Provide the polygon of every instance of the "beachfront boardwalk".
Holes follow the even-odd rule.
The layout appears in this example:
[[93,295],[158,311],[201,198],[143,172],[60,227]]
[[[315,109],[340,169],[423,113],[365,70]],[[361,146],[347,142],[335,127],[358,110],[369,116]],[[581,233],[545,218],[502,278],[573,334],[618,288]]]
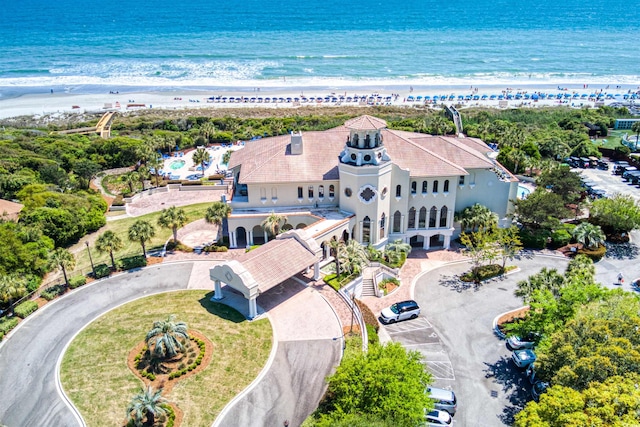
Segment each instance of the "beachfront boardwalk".
[[117,112],[115,111],[109,111],[102,116],[95,127],[87,127],[67,130],[56,132],[59,134],[89,134],[96,133],[102,138],[106,139],[110,138],[111,125],[115,116]]

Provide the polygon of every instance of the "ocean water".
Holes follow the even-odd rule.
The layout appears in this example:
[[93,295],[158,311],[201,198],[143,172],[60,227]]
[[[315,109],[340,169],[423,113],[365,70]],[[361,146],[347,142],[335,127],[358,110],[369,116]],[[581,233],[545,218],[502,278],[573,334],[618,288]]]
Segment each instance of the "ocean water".
[[535,84],[575,84],[640,85],[640,59],[637,46],[640,35],[640,10],[634,2],[618,0],[386,0],[316,1],[268,0],[116,0],[89,2],[82,0],[4,0],[0,9],[0,97],[54,88],[74,93],[137,89],[295,87],[393,87],[398,85]]

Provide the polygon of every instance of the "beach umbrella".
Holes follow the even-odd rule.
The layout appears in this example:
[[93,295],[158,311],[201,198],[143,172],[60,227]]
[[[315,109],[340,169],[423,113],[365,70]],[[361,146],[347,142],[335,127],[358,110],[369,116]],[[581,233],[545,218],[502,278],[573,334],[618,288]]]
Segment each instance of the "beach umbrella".
[[456,95],[452,94],[449,96],[449,100],[451,101],[454,101],[455,100],[455,96]]
[[540,99],[539,98],[539,95],[535,93],[531,95],[531,99],[536,100]]
[[493,100],[495,100],[497,97],[497,95],[493,94],[491,96],[490,94],[490,99]]
[[464,100],[464,96],[462,95],[458,95],[458,100]]
[[431,96],[428,96],[428,95],[423,98],[426,100],[430,100],[431,98]]
[[571,98],[571,94],[566,93],[565,95],[564,93],[564,98]]
[[506,98],[508,99],[506,100],[511,100],[513,99],[513,95],[511,94],[507,94]]
[[530,99],[531,96],[527,93],[524,94],[524,99]]
[[519,93],[518,92],[515,96],[515,99],[521,99],[522,97],[523,96]]
[[479,100],[480,96],[479,98],[479,95],[474,95],[473,98],[473,100]]
[[505,95],[502,94],[498,95],[498,99],[501,100],[505,99],[504,98],[504,96]]
[[436,95],[434,96],[433,97],[433,101],[438,101],[439,99],[440,98]]
[[417,101],[421,101],[422,100],[422,96],[417,96],[416,99]]

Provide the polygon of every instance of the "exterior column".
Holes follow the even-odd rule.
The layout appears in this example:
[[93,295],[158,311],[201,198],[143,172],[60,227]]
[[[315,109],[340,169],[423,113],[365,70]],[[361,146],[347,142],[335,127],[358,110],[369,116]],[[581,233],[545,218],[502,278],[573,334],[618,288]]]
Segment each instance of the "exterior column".
[[314,275],[313,277],[315,281],[319,280],[320,276],[320,272],[319,261],[318,261],[314,263]]
[[[358,228],[359,234],[360,239],[361,239],[359,243],[362,243],[363,231],[363,224],[361,220],[358,224]],[[351,236],[352,239],[355,237]]]
[[236,231],[230,231],[229,234],[230,246],[231,248],[235,248],[237,247],[236,236]]
[[247,231],[247,239],[248,245],[252,246],[254,244],[253,239],[253,231],[251,230],[252,231]]
[[447,249],[447,251],[450,247],[450,240],[451,236],[447,235],[445,235],[444,238],[444,249]]
[[220,280],[216,280],[214,281],[215,287],[215,293],[212,299],[215,300],[220,300],[224,298],[222,291],[221,284]]
[[428,250],[429,250],[430,246],[430,236],[423,236],[423,249]]
[[447,226],[452,228],[454,224],[454,211],[453,209],[449,209],[447,222]]
[[401,215],[401,219],[400,230],[401,233],[405,233],[406,231],[405,227],[404,226],[405,219],[405,215]]
[[268,234],[266,230],[264,232],[264,241],[266,244],[269,240],[268,239]]
[[436,215],[435,229],[436,228],[440,228],[441,210],[442,209],[438,209]]
[[249,298],[249,317],[250,319],[254,319],[257,315],[257,307],[256,300],[257,296],[256,296]]

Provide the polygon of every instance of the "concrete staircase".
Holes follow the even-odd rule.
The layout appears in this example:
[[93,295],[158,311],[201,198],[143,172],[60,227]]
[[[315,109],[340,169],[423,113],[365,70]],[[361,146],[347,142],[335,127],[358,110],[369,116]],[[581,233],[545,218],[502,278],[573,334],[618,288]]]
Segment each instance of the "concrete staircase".
[[376,296],[375,284],[373,279],[373,275],[376,270],[376,268],[369,267],[365,267],[362,274],[363,281],[362,286],[362,297],[372,296]]

